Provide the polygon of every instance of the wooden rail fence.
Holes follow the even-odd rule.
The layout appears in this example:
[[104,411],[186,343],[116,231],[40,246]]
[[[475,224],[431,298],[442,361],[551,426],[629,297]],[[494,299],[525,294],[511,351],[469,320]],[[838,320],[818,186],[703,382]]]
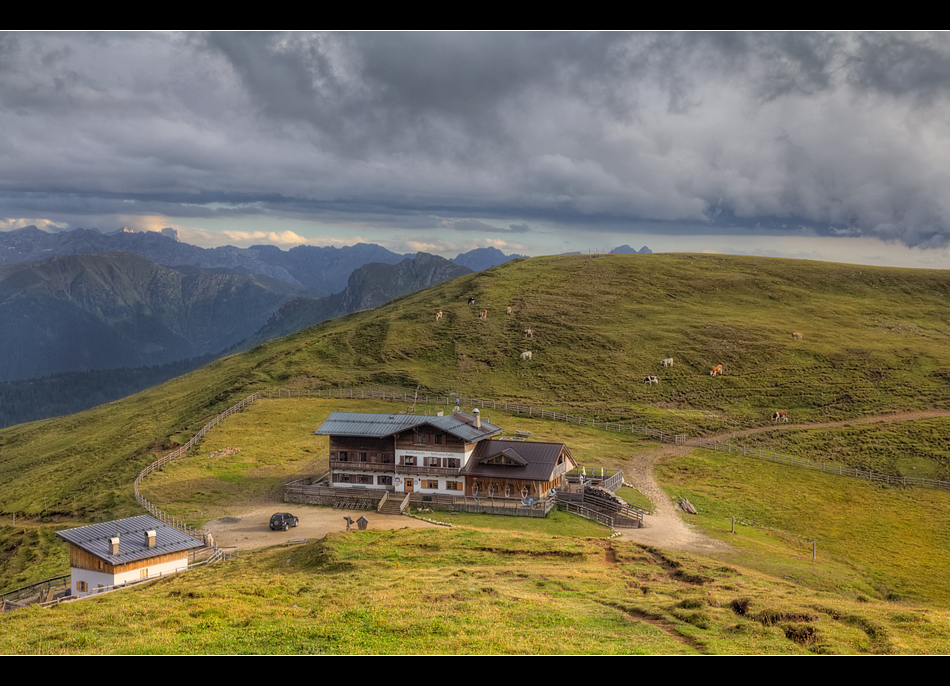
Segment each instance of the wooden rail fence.
[[139,487],[142,481],[150,474],[156,471],[160,471],[165,465],[181,457],[194,446],[212,429],[229,416],[244,409],[249,404],[261,397],[261,392],[259,391],[242,400],[218,415],[209,422],[184,445],[152,463],[139,474],[134,483],[134,492],[136,500],[156,518],[173,527],[207,544],[209,543],[208,534],[194,529],[182,521],[168,515],[163,512],[140,493]]
[[594,418],[567,414],[523,404],[472,398],[464,398],[459,395],[421,395],[361,389],[272,389],[262,392],[262,397],[302,397],[364,399],[378,399],[412,403],[455,405],[503,410],[510,413],[625,433],[641,434],[661,441],[725,451],[731,453],[798,467],[892,485],[921,487],[950,491],[950,482],[925,478],[890,475],[849,467],[828,465],[820,461],[812,461],[763,450],[734,445],[730,443],[670,433],[628,422],[598,422]]

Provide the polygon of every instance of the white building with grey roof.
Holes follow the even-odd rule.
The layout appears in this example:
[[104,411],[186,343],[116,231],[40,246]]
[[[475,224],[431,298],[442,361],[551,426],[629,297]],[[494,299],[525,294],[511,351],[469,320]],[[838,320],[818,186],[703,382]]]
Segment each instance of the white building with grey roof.
[[170,574],[187,569],[189,551],[204,547],[204,543],[148,515],[127,518],[57,532],[57,536],[69,543],[72,590],[73,595],[83,596],[110,587]]

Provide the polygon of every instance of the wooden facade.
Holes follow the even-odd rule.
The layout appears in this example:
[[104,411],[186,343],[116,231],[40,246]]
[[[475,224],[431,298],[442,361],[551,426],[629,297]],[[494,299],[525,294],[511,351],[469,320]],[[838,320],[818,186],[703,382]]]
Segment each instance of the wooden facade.
[[148,567],[165,566],[171,563],[180,563],[176,566],[187,566],[189,554],[188,550],[167,554],[120,564],[114,564],[75,546],[70,546],[70,568],[101,572],[112,575],[118,575]]
[[457,412],[447,417],[400,415],[377,415],[333,412],[316,433],[329,436],[330,484],[335,487],[361,489],[382,489],[394,493],[501,499],[517,501],[535,501],[553,497],[565,474],[576,465],[567,447],[559,443],[536,443],[495,440],[503,429],[480,420],[477,412],[472,415]]

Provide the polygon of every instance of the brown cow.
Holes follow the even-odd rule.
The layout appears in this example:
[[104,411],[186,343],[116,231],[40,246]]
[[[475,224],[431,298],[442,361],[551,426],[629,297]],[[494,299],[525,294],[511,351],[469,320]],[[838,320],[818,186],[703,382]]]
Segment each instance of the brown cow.
[[802,333],[798,332],[793,332],[790,337],[794,340],[802,340],[803,336]]
[[772,421],[775,422],[777,421],[788,422],[788,412],[783,410],[779,410],[774,412],[772,416]]
[[443,317],[443,313],[441,310],[437,312],[435,317],[437,321],[442,319]]
[[479,315],[479,319],[487,320],[488,313],[488,309],[483,309]]
[[716,366],[711,369],[710,374],[712,376],[722,375],[723,373],[723,364],[722,366],[721,364]]

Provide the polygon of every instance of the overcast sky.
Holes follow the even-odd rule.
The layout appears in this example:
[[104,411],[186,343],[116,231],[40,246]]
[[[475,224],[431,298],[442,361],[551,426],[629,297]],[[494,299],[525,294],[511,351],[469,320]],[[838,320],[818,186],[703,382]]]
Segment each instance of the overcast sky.
[[950,269],[950,33],[912,33],[2,33],[0,37],[0,231],[34,224],[48,230],[176,227],[185,241],[201,245],[341,245],[373,241],[398,252],[424,250],[448,256],[486,245],[530,255],[648,245],[652,250],[750,254]]

